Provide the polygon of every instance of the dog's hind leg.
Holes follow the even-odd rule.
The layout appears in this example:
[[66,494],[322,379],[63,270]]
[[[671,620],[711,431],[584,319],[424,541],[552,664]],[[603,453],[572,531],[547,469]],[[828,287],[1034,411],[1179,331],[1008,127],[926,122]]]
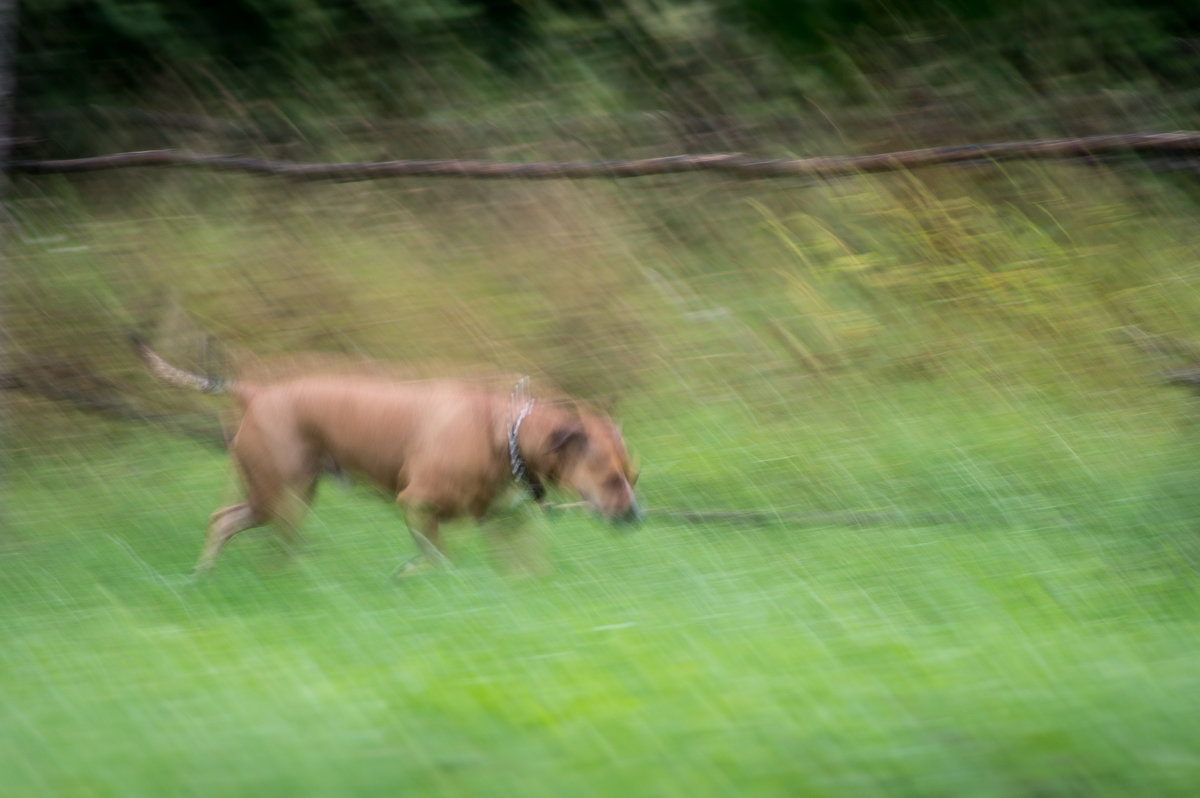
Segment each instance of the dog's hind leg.
[[214,513],[196,570],[200,572],[211,568],[224,545],[241,531],[271,523],[288,553],[292,553],[298,548],[300,540],[298,530],[314,494],[316,482],[321,466],[321,455],[312,447],[280,435],[278,429],[247,418],[234,441],[232,451],[246,488],[246,501]]
[[212,515],[201,554],[194,569],[196,573],[202,573],[212,568],[216,558],[225,544],[234,536],[240,532],[261,525],[264,521],[253,511],[248,503],[242,503],[219,510]]
[[[285,550],[290,554],[295,553],[300,547],[299,525],[307,509],[308,499],[286,493],[278,499],[268,514],[256,510],[250,501],[227,507],[217,511],[212,514],[201,554],[194,569],[195,573],[202,573],[211,569],[224,546],[240,532],[270,523],[278,531]],[[311,497],[313,489],[309,488],[306,496]]]

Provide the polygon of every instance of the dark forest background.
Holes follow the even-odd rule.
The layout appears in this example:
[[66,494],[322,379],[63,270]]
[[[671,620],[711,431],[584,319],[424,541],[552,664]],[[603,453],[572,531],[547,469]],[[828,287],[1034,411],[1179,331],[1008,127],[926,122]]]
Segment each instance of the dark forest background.
[[[25,155],[91,154],[99,147],[173,142],[117,135],[114,129],[135,120],[133,110],[235,116],[239,134],[269,141],[302,139],[310,146],[328,143],[330,120],[434,120],[458,113],[495,118],[541,94],[554,97],[552,113],[569,122],[584,113],[651,112],[667,115],[687,146],[749,149],[765,146],[759,134],[731,139],[729,116],[776,126],[772,140],[800,147],[797,117],[824,117],[873,132],[872,142],[959,140],[968,135],[1007,136],[1066,135],[1168,124],[1194,113],[1200,44],[1200,4],[1088,0],[995,2],[912,0],[714,0],[710,2],[615,0],[348,0],[320,4],[305,0],[225,0],[198,4],[147,0],[26,0],[20,9],[16,110]],[[1154,101],[1165,90],[1173,95],[1169,111]],[[410,155],[431,154],[409,139]],[[918,124],[903,125],[906,110]]]

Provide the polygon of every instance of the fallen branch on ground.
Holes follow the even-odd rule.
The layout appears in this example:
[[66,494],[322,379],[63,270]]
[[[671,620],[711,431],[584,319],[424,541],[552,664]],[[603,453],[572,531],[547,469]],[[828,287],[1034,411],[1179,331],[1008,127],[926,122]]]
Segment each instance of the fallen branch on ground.
[[[665,508],[654,508],[646,511],[646,515],[656,518],[666,517],[693,523],[738,523],[760,525],[776,523],[795,523],[846,526],[869,526],[907,524],[938,524],[964,521],[964,517],[953,514],[921,514],[909,515],[882,511],[793,513],[752,510],[716,510]],[[545,504],[542,508],[552,511],[564,511],[589,508],[585,501],[559,504]]]
[[115,420],[153,425],[213,447],[225,448],[227,441],[217,418],[197,420],[188,419],[176,414],[161,413],[148,410],[127,398],[124,391],[108,379],[84,370],[70,363],[42,358],[29,358],[20,367],[0,375],[0,390],[16,390],[68,404],[76,408]]
[[1126,341],[1141,351],[1149,354],[1180,358],[1200,363],[1200,348],[1184,340],[1161,334],[1149,333],[1134,325],[1129,325],[1119,329]]

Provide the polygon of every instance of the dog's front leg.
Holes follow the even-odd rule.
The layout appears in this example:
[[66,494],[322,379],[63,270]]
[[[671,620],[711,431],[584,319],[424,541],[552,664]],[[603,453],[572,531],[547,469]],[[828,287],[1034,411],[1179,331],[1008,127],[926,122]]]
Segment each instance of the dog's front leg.
[[420,553],[415,557],[401,563],[393,573],[393,577],[405,577],[431,570],[439,566],[450,567],[451,563],[441,546],[438,516],[436,509],[427,505],[406,502],[402,504],[406,524]]
[[516,577],[530,577],[547,575],[551,570],[550,561],[541,511],[533,502],[523,500],[519,504],[498,509],[481,522],[480,527],[498,569],[506,575]]

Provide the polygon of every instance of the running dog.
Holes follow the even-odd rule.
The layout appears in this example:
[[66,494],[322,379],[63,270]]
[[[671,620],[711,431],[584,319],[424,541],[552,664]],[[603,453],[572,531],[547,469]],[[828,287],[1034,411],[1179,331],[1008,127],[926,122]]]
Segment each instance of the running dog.
[[484,519],[515,481],[541,500],[546,484],[558,484],[574,491],[594,510],[613,523],[631,523],[641,518],[632,488],[637,480],[621,435],[609,416],[583,410],[573,401],[534,399],[523,379],[508,396],[460,381],[401,381],[372,376],[304,376],[264,383],[208,378],[170,365],[140,337],[132,336],[134,346],[151,373],[166,384],[213,394],[232,394],[243,411],[240,426],[229,448],[245,487],[245,501],[214,512],[195,571],[208,571],[229,539],[247,529],[273,523],[290,542],[312,498],[320,472],[331,468],[361,475],[397,501],[420,554],[404,566],[411,570],[449,562],[441,543],[438,525],[458,518]]

